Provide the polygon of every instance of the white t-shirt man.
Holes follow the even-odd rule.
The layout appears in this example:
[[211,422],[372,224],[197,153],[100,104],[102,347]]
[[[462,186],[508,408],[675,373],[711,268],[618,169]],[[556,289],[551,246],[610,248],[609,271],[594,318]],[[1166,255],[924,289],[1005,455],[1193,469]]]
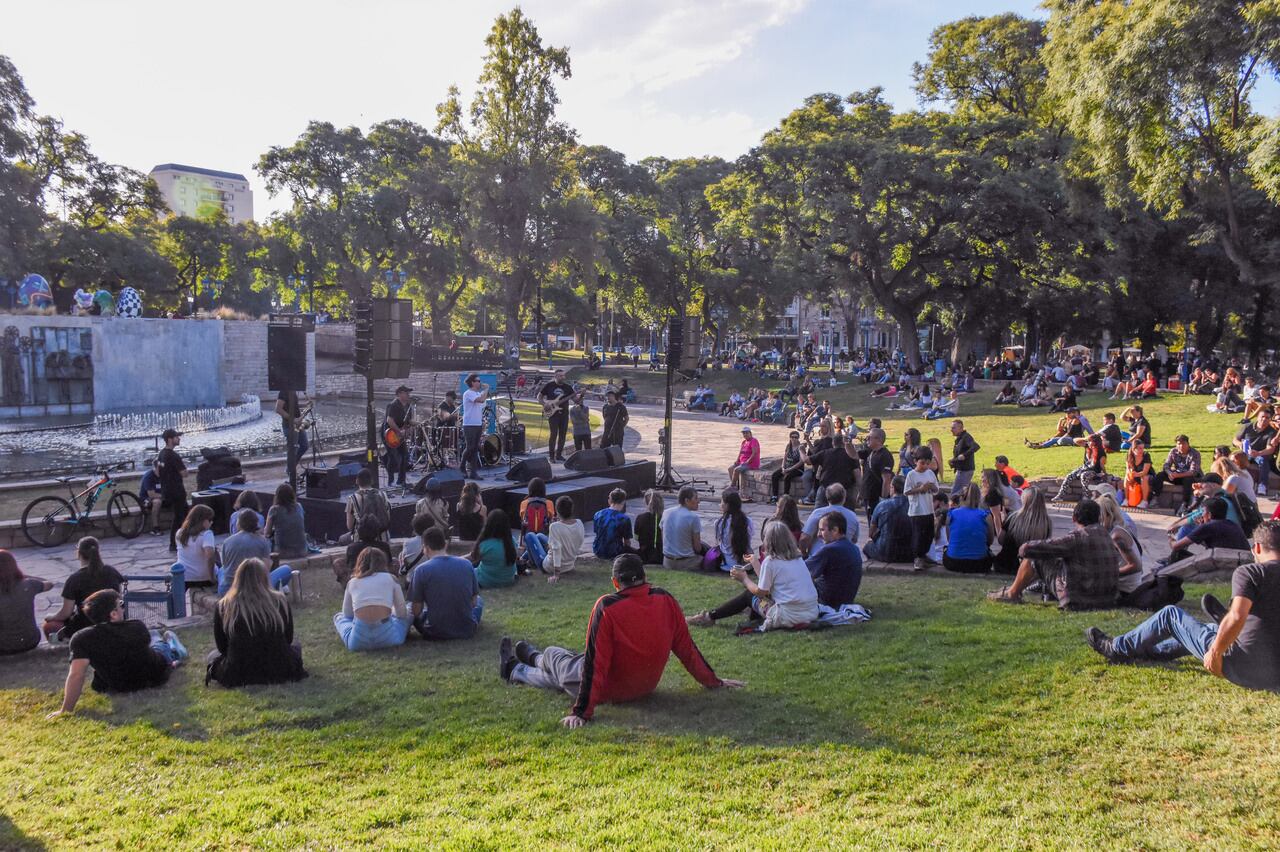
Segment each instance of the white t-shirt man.
[[486,401],[480,398],[486,392],[482,390],[468,389],[463,395],[462,399],[463,409],[463,426],[483,426],[483,417]]
[[909,516],[915,517],[933,514],[933,491],[923,491],[919,493],[911,494],[913,489],[925,484],[933,484],[937,488],[937,478],[932,470],[927,469],[923,472],[912,468],[905,477],[905,491],[908,495],[909,505]]

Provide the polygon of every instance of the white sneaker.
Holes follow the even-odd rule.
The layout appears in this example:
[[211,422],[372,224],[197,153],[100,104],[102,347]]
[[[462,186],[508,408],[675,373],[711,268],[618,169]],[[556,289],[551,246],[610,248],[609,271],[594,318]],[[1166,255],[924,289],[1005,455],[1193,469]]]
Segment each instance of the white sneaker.
[[915,571],[921,571],[926,570],[927,567],[923,558],[916,558],[913,563],[913,567]]
[[174,632],[170,630],[166,630],[163,634],[163,639],[175,652],[181,661],[189,658],[189,652]]
[[1148,500],[1143,500],[1138,504],[1137,508],[1142,509],[1148,509]]

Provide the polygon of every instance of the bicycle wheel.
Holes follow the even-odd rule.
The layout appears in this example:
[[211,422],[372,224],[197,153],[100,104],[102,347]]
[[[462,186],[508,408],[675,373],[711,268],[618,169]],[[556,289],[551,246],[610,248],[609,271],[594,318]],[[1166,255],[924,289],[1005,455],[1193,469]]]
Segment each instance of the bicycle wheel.
[[54,496],[45,496],[32,501],[24,510],[21,521],[23,533],[32,544],[42,547],[54,547],[67,541],[76,522],[76,516],[72,505],[64,499]]
[[126,539],[131,539],[141,535],[145,526],[146,516],[138,498],[134,493],[121,491],[114,494],[108,504],[107,515],[110,525],[119,536]]

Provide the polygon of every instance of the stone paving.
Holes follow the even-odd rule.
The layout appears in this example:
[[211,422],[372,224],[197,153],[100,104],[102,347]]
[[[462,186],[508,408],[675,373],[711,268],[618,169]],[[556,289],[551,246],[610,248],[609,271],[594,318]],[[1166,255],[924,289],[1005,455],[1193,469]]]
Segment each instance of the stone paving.
[[[712,539],[711,527],[720,512],[718,495],[728,482],[727,466],[736,459],[741,439],[741,421],[705,413],[675,412],[673,427],[673,465],[681,476],[707,480],[715,495],[704,493],[698,513],[704,518],[704,540]],[[61,583],[78,567],[73,543],[50,549],[24,548],[14,552],[24,573],[55,582],[55,589],[38,597],[37,603],[38,618],[59,609]],[[102,539],[103,559],[125,573],[165,573],[173,560],[167,549],[167,537],[145,535],[135,540]],[[664,421],[660,406],[631,406],[626,448],[629,458],[660,460],[658,432]],[[1148,560],[1167,553],[1167,538],[1164,531],[1173,518],[1139,511],[1133,513]],[[761,441],[765,458],[781,453],[789,428],[780,425],[752,424],[753,433]],[[745,507],[758,532],[764,521],[773,514],[773,506],[753,502]],[[1070,507],[1052,507],[1055,529],[1066,531],[1070,526]],[[632,499],[627,506],[633,515],[643,510],[642,499]],[[590,519],[586,521],[588,536],[583,552],[590,553]],[[1263,511],[1269,516],[1272,505],[1264,500]],[[667,497],[668,507],[674,503],[674,494]],[[865,516],[861,520],[865,541]],[[896,566],[909,571],[911,566]]]

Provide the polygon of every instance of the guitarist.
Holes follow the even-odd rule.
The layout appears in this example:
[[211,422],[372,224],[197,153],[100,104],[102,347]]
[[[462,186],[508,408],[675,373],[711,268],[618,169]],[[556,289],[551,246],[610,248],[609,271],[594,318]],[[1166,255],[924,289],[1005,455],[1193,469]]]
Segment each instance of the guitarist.
[[296,490],[296,476],[298,461],[304,457],[309,446],[306,424],[302,423],[302,406],[297,391],[291,389],[279,391],[275,409],[281,420],[281,425],[286,444],[286,460],[289,482]]
[[388,485],[405,485],[408,467],[408,449],[407,444],[411,424],[409,414],[411,388],[401,385],[396,390],[394,400],[387,406],[382,431],[383,440],[386,451],[386,465],[388,473]]
[[554,378],[542,387],[537,397],[542,406],[549,425],[549,439],[548,452],[550,461],[564,461],[564,449],[568,424],[568,406],[574,395],[573,387],[565,382],[565,373],[563,369],[557,369],[554,373]]

